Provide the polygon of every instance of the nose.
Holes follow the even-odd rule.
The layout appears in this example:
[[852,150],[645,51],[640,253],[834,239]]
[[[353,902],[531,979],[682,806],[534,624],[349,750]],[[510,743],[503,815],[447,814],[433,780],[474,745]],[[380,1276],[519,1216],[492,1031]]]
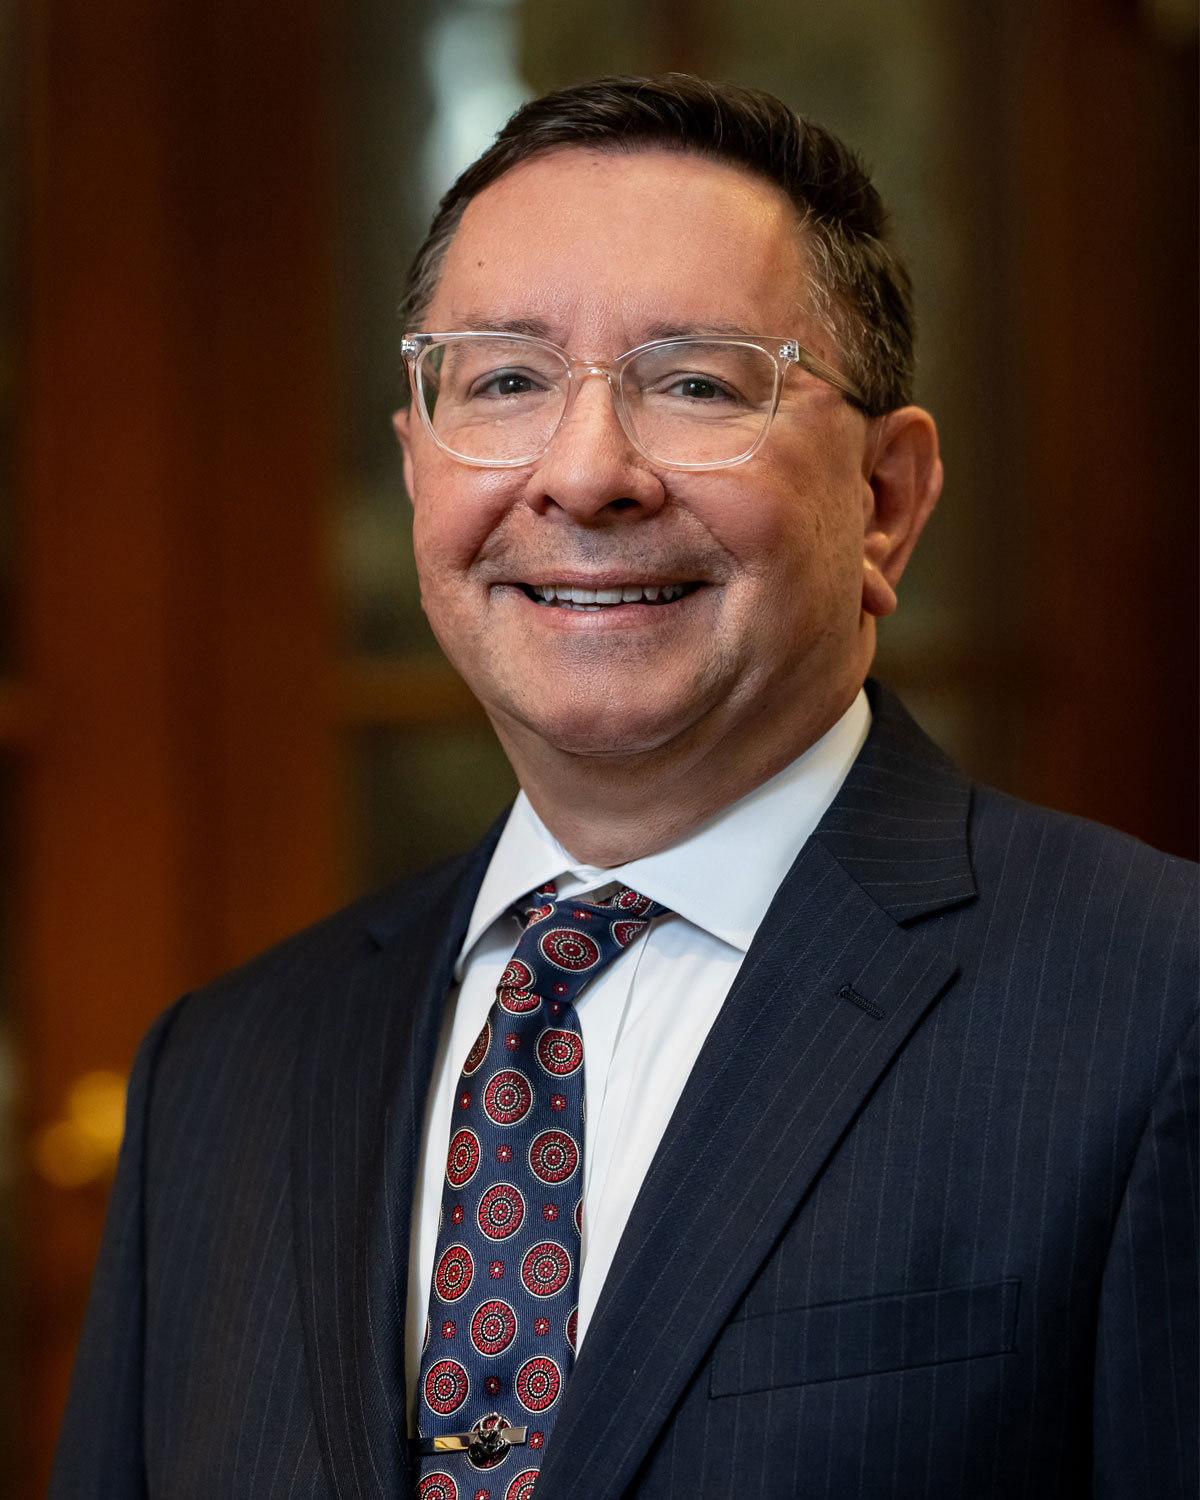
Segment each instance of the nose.
[[618,418],[608,372],[595,366],[582,371],[561,423],[548,450],[532,471],[527,499],[538,509],[557,507],[579,521],[606,520],[619,514],[649,514],[660,508],[666,498],[663,483],[629,441]]

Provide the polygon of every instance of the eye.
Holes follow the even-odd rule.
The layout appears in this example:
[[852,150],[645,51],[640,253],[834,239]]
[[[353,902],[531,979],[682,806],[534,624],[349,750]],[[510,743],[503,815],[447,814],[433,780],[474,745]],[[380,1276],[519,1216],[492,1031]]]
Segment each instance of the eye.
[[532,373],[516,369],[503,369],[490,372],[473,380],[467,394],[471,398],[493,398],[518,397],[547,390],[546,384]]
[[726,388],[709,377],[698,375],[686,375],[678,378],[668,389],[667,393],[676,395],[692,400],[700,400],[707,401],[719,399],[730,399],[730,393]]
[[715,375],[693,371],[673,372],[655,379],[653,383],[643,387],[644,396],[700,405],[743,405],[743,399],[735,388]]

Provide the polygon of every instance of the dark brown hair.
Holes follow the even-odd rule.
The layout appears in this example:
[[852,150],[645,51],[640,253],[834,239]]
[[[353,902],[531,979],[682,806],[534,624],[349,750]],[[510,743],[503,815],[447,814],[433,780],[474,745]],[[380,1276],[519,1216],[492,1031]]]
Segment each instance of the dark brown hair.
[[775,184],[798,211],[812,264],[810,282],[816,311],[837,341],[846,373],[864,394],[863,406],[870,415],[882,414],[910,401],[913,370],[913,328],[910,277],[887,240],[887,213],[859,158],[832,133],[802,117],[767,92],[703,80],[683,73],[650,78],[607,77],[568,87],[527,103],[510,118],[491,147],[461,174],[443,198],[408,274],[402,305],[403,328],[415,329],[435,291],[444,257],[468,203],[483,189],[523,160],[571,145],[601,150],[673,149],[735,164]]

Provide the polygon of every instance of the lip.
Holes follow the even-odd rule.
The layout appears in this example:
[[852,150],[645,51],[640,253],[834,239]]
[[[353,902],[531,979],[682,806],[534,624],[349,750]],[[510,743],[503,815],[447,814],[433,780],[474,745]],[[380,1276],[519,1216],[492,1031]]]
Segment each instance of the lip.
[[[694,580],[631,579],[627,576],[605,575],[604,581],[598,581],[598,575],[557,574],[550,578],[494,585],[493,590],[509,605],[530,613],[530,623],[554,630],[592,633],[597,631],[641,629],[649,627],[670,628],[692,613],[698,600],[708,591],[706,584]],[[543,604],[529,597],[525,588],[547,587],[551,584],[588,589],[655,586],[662,587],[682,582],[696,585],[678,599],[665,603],[635,602],[607,605],[594,608]]]
[[619,587],[662,587],[703,583],[693,575],[686,576],[663,574],[624,573],[611,570],[601,573],[587,573],[566,569],[551,573],[545,571],[528,576],[499,580],[503,586],[518,588],[535,588],[556,585],[591,590]]

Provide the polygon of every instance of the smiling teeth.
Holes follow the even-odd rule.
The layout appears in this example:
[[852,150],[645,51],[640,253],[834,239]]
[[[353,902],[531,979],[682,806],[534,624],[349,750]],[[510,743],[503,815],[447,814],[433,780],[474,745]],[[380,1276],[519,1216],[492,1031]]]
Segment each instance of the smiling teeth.
[[558,602],[567,604],[598,606],[646,602],[670,602],[683,596],[684,584],[662,586],[650,585],[633,585],[605,587],[594,589],[555,585],[533,586],[533,593],[542,601],[548,603]]

